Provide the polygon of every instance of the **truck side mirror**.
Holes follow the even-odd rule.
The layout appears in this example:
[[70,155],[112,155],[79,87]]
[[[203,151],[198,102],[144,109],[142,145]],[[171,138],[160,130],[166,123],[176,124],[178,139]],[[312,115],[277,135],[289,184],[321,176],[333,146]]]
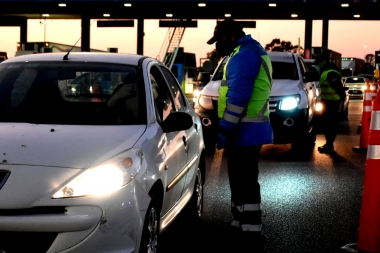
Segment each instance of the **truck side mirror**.
[[209,72],[201,72],[198,74],[197,81],[200,83],[208,83],[210,80],[211,76]]
[[304,82],[308,82],[319,81],[320,77],[319,78],[319,73],[314,71],[309,71],[305,72],[304,78]]

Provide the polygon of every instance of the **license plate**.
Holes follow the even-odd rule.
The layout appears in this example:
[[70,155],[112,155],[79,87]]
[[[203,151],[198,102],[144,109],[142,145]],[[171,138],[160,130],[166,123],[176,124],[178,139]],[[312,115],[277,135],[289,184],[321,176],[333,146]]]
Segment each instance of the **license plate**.
[[356,90],[353,90],[352,93],[356,93],[355,94],[360,92]]

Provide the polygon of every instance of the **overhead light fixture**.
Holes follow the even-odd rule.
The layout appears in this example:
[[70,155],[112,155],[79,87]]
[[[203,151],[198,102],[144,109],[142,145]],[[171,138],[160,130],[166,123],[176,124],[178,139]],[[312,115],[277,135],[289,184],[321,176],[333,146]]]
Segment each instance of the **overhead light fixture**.
[[299,16],[296,14],[291,14],[291,17],[295,18]]
[[231,17],[231,14],[226,13],[224,16],[227,17]]
[[64,3],[59,3],[58,6],[61,7],[66,7],[66,4]]
[[124,6],[127,7],[131,7],[133,5],[130,3],[125,3]]
[[201,7],[205,7],[207,5],[204,3],[198,3],[198,6]]
[[349,4],[345,3],[341,4],[341,7],[349,7]]
[[358,14],[354,15],[354,18],[360,18],[360,16],[361,15]]
[[277,6],[276,3],[269,3],[269,7],[276,7]]
[[42,14],[43,17],[49,17],[49,14]]
[[173,17],[173,14],[169,13],[165,15],[167,16],[165,17]]
[[110,17],[110,14],[103,14],[104,17]]

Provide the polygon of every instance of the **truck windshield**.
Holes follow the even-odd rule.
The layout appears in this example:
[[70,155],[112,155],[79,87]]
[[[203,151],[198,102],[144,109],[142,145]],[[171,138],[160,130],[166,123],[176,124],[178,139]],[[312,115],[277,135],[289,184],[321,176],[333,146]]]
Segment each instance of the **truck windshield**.
[[295,63],[283,62],[272,61],[273,74],[272,75],[273,79],[282,79],[299,80],[299,78]]
[[348,79],[347,77],[345,83],[361,83],[365,84],[366,83],[365,78],[361,77],[349,77]]
[[119,125],[142,124],[144,116],[141,112],[141,104],[145,104],[144,96],[138,96],[144,92],[139,92],[140,86],[136,80],[137,67],[133,66],[93,63],[41,62],[27,62],[23,63],[4,63],[0,65],[0,122],[23,122],[41,124],[64,124],[87,125]]

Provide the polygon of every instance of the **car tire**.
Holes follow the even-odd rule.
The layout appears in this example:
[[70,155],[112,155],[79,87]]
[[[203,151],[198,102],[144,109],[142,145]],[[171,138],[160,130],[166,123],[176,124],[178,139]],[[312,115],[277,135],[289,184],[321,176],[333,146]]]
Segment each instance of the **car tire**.
[[148,208],[145,216],[142,235],[140,244],[139,253],[156,253],[157,251],[157,246],[159,231],[159,214],[158,210],[157,205],[154,200],[152,200]]
[[201,169],[197,168],[195,182],[192,196],[189,202],[187,207],[189,216],[193,221],[199,221],[202,215],[203,211],[204,193],[203,186],[203,184],[204,186]]
[[316,141],[317,135],[315,124],[313,123],[309,128],[308,126],[308,130],[303,131],[303,133],[300,133],[291,143],[291,150],[294,151],[305,151],[310,149],[308,148],[314,147]]

